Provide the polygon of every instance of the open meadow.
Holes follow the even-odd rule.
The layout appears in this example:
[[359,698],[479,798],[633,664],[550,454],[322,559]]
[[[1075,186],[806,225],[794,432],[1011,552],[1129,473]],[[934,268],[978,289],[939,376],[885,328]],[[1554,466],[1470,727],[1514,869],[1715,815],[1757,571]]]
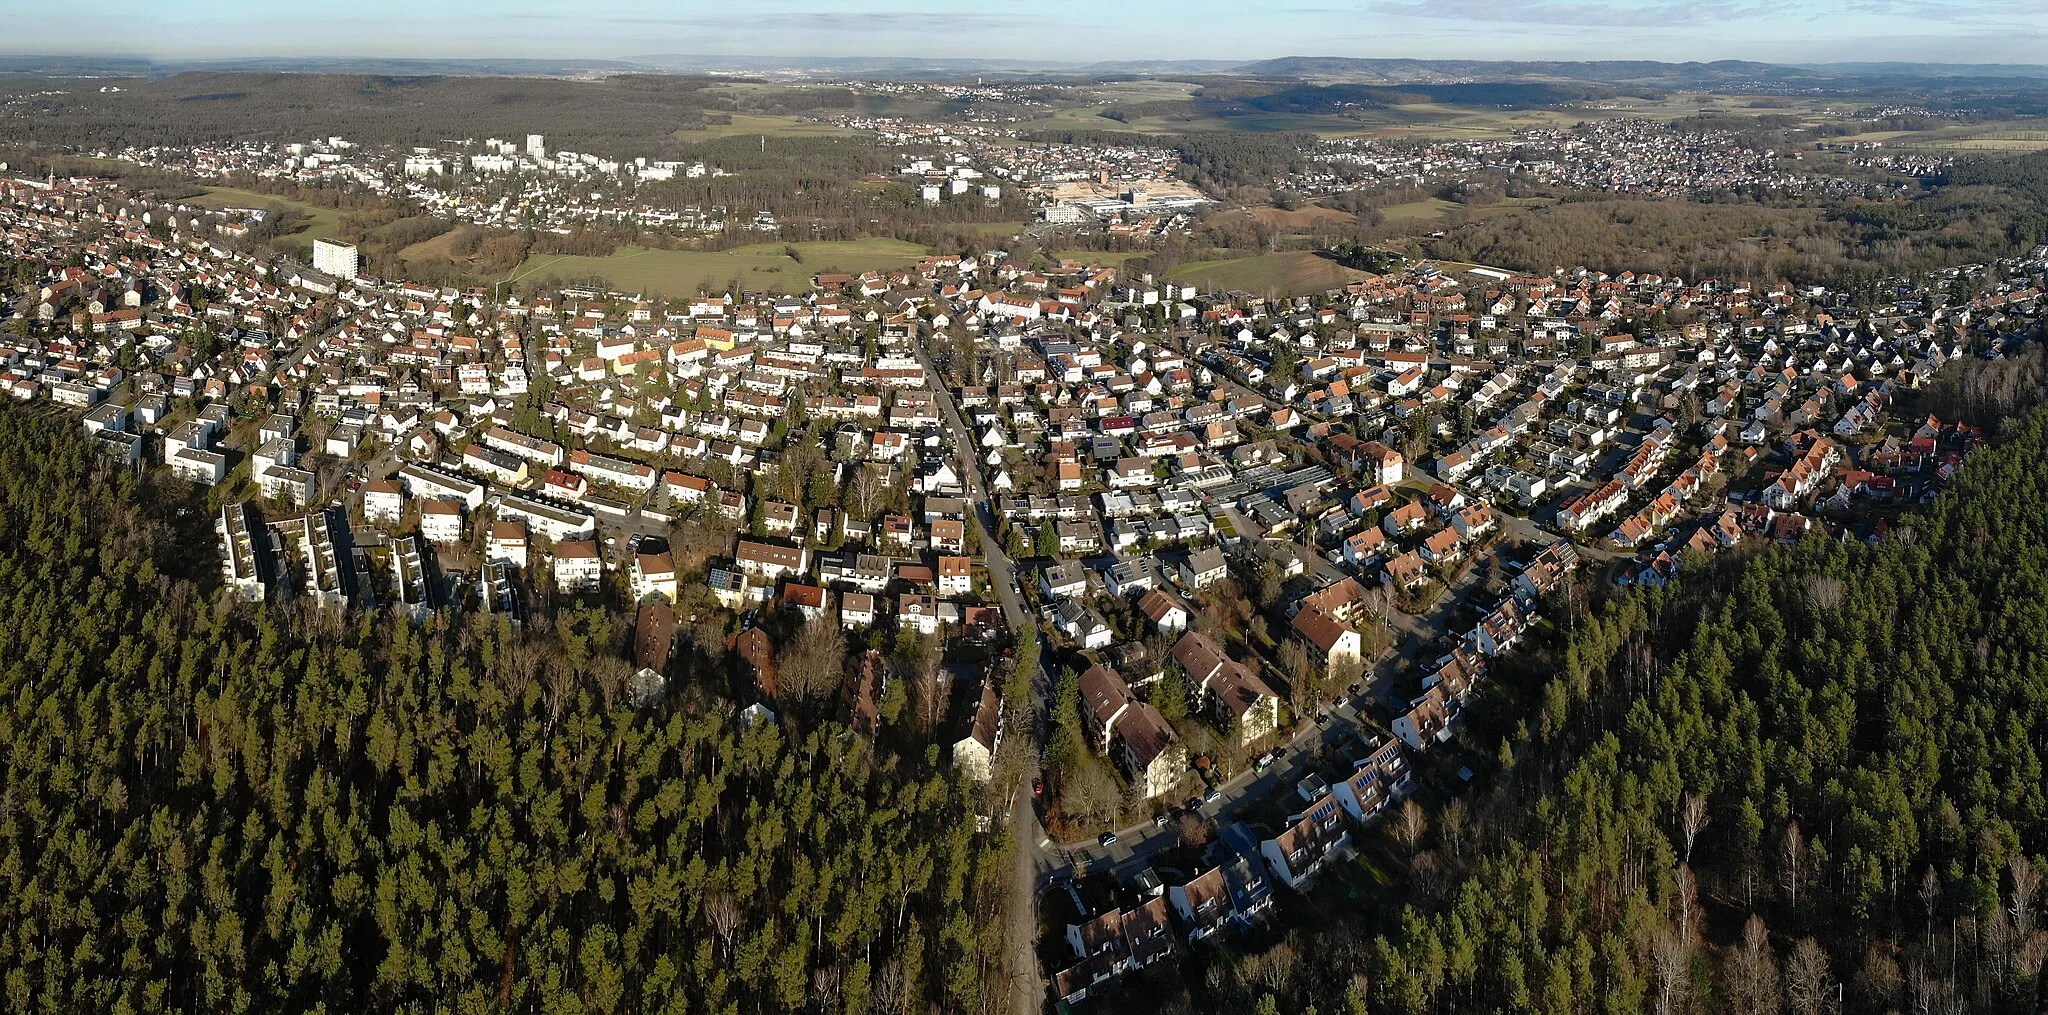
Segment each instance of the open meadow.
[[1186,262],[1167,275],[1176,282],[1198,285],[1203,291],[1241,290],[1263,295],[1269,293],[1282,296],[1316,293],[1370,277],[1368,273],[1345,267],[1334,260],[1312,252],[1288,251],[1219,260]]
[[240,208],[265,209],[276,206],[306,214],[311,221],[292,236],[307,241],[335,236],[339,225],[340,212],[282,197],[229,187],[209,186],[204,194],[183,199],[179,202],[209,208]]
[[764,135],[779,137],[850,136],[864,133],[828,122],[807,120],[792,116],[764,115],[736,113],[730,115],[730,123],[710,123],[703,129],[686,129],[674,131],[674,136],[685,141],[698,141],[734,136]]
[[[676,297],[694,294],[700,285],[719,289],[736,278],[743,287],[803,290],[812,275],[826,271],[860,272],[908,266],[928,252],[923,246],[879,237],[861,240],[757,244],[720,251],[668,250],[627,246],[606,257],[531,254],[512,277],[516,279],[554,277],[566,280],[601,278],[615,290]],[[793,245],[802,260],[791,259],[786,250]]]

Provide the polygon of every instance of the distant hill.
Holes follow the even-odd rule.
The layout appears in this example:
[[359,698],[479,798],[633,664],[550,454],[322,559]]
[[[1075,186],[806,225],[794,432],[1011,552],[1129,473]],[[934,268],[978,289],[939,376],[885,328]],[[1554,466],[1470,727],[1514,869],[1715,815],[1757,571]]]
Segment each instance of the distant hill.
[[1242,61],[1220,60],[1162,60],[1079,63],[1043,60],[921,57],[805,57],[722,55],[653,54],[629,57],[635,62],[669,71],[696,73],[756,73],[779,72],[856,74],[911,78],[924,77],[1073,75],[1077,76],[1228,73]]
[[1656,61],[1511,61],[1380,59],[1339,57],[1288,57],[1236,65],[1230,72],[1238,75],[1323,82],[1398,85],[1484,81],[1550,81],[1687,90],[1744,87],[1878,87],[1928,81],[1961,82],[2048,78],[2048,66],[1992,64],[1844,63],[1812,65],[1790,65],[1743,61],[1669,63]]
[[498,76],[569,77],[653,71],[651,66],[620,60],[571,60],[498,58],[430,59],[373,57],[250,57],[210,60],[166,60],[137,56],[55,55],[0,55],[0,74],[61,77],[138,77],[161,78],[186,73],[368,74],[402,76]]
[[724,101],[704,91],[714,81],[700,77],[612,74],[600,80],[566,80],[548,76],[394,75],[231,72],[187,72],[158,79],[120,77],[118,95],[104,95],[89,87],[23,99],[40,114],[33,136],[37,142],[88,148],[338,135],[367,143],[432,144],[446,138],[547,136],[550,148],[614,154],[654,154],[683,143],[673,136],[677,130],[706,124],[708,113]]
[[2048,66],[2016,64],[1947,64],[1892,62],[1873,62],[1865,63],[1845,62],[1801,66],[1836,74],[1912,77],[1938,77],[1972,79],[2021,78],[2048,78]]
[[1274,78],[1343,80],[1361,83],[1405,84],[1409,83],[1517,79],[1688,87],[1825,79],[1827,75],[1810,69],[1743,61],[1668,63],[1653,61],[1510,61],[1375,59],[1336,57],[1290,57],[1238,65],[1233,73]]
[[1293,56],[1262,60],[1137,60],[1084,62],[1020,58],[643,54],[597,59],[323,57],[319,58],[253,56],[214,60],[162,59],[139,54],[0,55],[0,75],[67,77],[165,77],[188,72],[312,73],[415,76],[595,77],[623,73],[725,73],[841,77],[855,75],[909,79],[981,77],[1093,77],[1213,75],[1376,85],[1448,84],[1538,81],[1674,89],[1899,85],[1912,81],[1985,82],[2048,78],[2048,66],[2001,64],[1934,64],[1869,62],[1793,65],[1734,60],[1674,63],[1640,60],[1584,61],[1513,61]]
[[1492,81],[1445,84],[1409,83],[1394,85],[1338,84],[1320,85],[1303,84],[1243,99],[1245,105],[1267,112],[1307,114],[1330,114],[1357,107],[1377,107],[1423,103],[1521,107],[1553,105],[1610,98],[1619,93],[1612,87],[1571,83]]

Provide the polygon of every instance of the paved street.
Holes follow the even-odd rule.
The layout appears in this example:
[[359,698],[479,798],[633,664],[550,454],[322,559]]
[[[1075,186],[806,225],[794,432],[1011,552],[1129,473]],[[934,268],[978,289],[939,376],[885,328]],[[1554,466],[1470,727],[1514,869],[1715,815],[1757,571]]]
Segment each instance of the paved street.
[[[1040,776],[1036,717],[1043,715],[1050,686],[1042,672],[1034,678],[1023,756],[1025,769],[1008,804],[1010,826],[1016,844],[1006,941],[1011,969],[1012,1012],[1040,1011],[1045,994],[1036,953],[1038,895],[1062,878],[1107,870],[1127,874],[1149,865],[1154,856],[1178,844],[1180,832],[1177,821],[1160,826],[1148,820],[1117,830],[1115,844],[1058,844],[1048,840],[1027,787]],[[1216,800],[1203,799],[1200,812],[1226,827],[1251,803],[1294,792],[1295,785],[1310,772],[1320,748],[1373,734],[1348,696],[1327,709],[1328,724],[1306,723],[1285,746],[1283,755],[1263,772],[1247,769],[1219,786]],[[1013,588],[1017,568],[995,539],[996,517],[980,464],[971,451],[977,446],[944,379],[922,345],[917,354],[957,448],[967,452],[958,459],[968,501],[972,502],[989,581],[1012,631],[1042,638],[1036,621]],[[1468,602],[1478,586],[1480,568],[1475,566],[1424,615],[1393,614],[1396,648],[1374,667],[1367,692],[1397,706],[1405,703],[1405,683],[1427,649],[1449,634],[1451,611]],[[1507,532],[1496,553],[1519,541],[1547,541],[1530,522],[1506,515]],[[1303,547],[1310,568],[1328,581],[1343,576],[1327,559]],[[1219,378],[1235,395],[1271,408],[1270,400],[1225,378]],[[1225,513],[1248,539],[1255,530],[1228,504]]]
[[[1015,1013],[1040,1011],[1046,993],[1036,956],[1038,891],[1059,861],[1044,849],[1047,840],[1028,789],[1040,776],[1036,717],[1043,714],[1048,684],[1041,673],[1033,678],[1029,715],[1033,717],[1022,732],[1012,731],[1011,736],[1024,735],[1023,766],[1011,801],[1009,823],[1015,842],[1012,893],[1005,933],[1011,981],[1009,1010]],[[976,445],[943,378],[921,343],[916,349],[929,386],[936,393],[959,456],[962,476],[985,560],[989,583],[1000,603],[1007,626],[1020,636],[1040,637],[1038,627],[1015,589],[1016,569],[996,538],[996,517],[974,449]]]

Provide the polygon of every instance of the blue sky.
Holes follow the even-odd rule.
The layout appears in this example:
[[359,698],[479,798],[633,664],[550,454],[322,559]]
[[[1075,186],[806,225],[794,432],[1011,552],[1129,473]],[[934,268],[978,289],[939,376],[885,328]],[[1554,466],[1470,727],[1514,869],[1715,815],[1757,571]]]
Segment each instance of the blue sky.
[[0,0],[7,27],[0,51],[43,54],[80,52],[81,39],[91,38],[93,51],[179,58],[238,56],[619,57],[656,53],[702,54],[1009,57],[1089,61],[1109,59],[1253,59],[1289,55],[1535,59],[1763,60],[1801,63],[1884,60],[2048,64],[2048,0],[1237,0],[875,0],[869,3],[798,0],[575,3],[562,0],[361,0],[317,6],[280,0],[100,0],[89,22],[6,10],[27,0]]

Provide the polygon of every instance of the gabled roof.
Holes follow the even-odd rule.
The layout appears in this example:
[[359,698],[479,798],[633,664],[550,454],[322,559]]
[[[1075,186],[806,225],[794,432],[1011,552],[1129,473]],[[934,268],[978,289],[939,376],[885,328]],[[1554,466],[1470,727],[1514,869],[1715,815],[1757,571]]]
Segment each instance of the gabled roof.
[[1176,735],[1158,710],[1149,703],[1138,701],[1131,704],[1116,726],[1116,733],[1123,741],[1134,765],[1141,771],[1149,766],[1172,746]]
[[1302,608],[1295,616],[1292,623],[1294,630],[1320,651],[1326,654],[1333,650],[1347,634],[1354,634],[1353,630],[1322,609],[1313,605]]
[[1147,592],[1138,602],[1138,609],[1156,624],[1176,610],[1187,612],[1185,608],[1172,596],[1162,590],[1156,588]]

